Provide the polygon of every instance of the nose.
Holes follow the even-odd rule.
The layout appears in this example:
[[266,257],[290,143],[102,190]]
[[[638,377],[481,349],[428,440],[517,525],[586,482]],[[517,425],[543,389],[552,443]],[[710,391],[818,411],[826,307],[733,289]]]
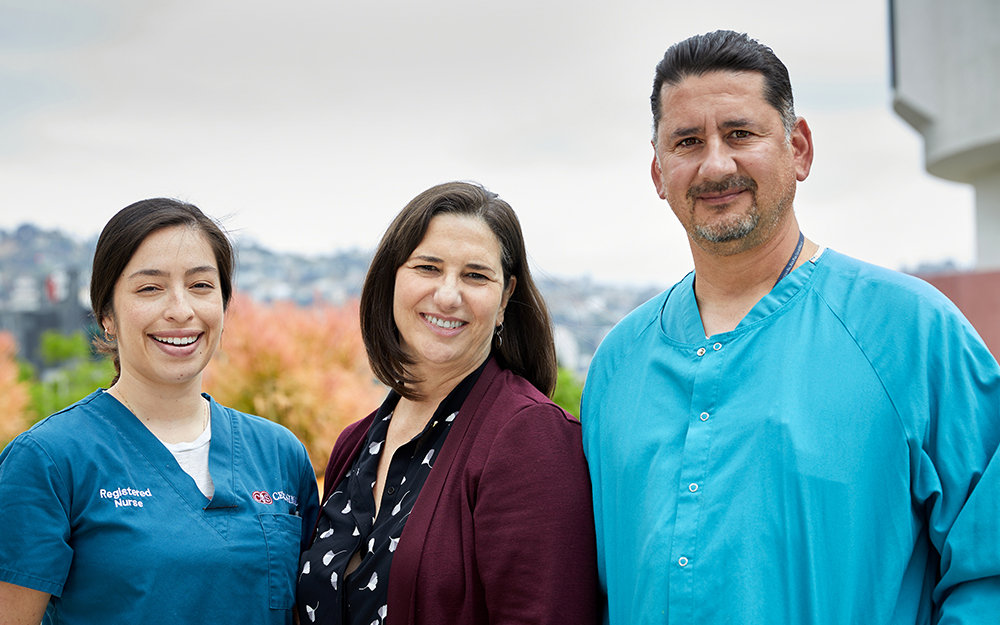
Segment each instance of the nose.
[[461,303],[462,299],[459,281],[457,277],[453,276],[446,276],[440,282],[434,292],[434,303],[443,310],[452,310],[458,307]]
[[716,137],[710,137],[702,152],[704,157],[698,169],[701,179],[718,181],[737,173],[737,167],[730,147],[722,140]]
[[194,317],[194,310],[189,299],[186,289],[181,288],[179,289],[171,289],[167,307],[164,313],[166,318],[175,322],[185,322]]

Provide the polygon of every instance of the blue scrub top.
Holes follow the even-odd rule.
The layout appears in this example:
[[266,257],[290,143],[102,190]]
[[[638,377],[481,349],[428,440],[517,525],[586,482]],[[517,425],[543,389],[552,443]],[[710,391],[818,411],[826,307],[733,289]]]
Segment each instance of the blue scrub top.
[[938,622],[996,625],[1000,608],[1000,368],[969,324],[942,295],[922,281],[826,251],[787,276],[731,332],[705,337],[693,289],[694,274],[630,314],[605,338],[592,363],[584,392],[581,422],[593,486],[601,582],[609,597],[605,622],[614,625],[683,623],[798,624],[906,624]]
[[315,475],[304,447],[287,429],[267,420],[235,411],[211,401],[211,439],[209,465],[216,492],[209,501],[159,440],[111,395],[99,390],[74,405],[43,420],[9,444],[0,458],[0,580],[52,594],[44,623],[89,624],[153,622],[291,624],[298,557],[313,528],[318,508]]

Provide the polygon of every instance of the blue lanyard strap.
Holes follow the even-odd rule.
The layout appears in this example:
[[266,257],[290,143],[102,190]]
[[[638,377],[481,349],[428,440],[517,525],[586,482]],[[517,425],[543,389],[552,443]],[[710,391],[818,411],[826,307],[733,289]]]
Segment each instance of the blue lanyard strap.
[[800,230],[798,242],[792,255],[782,272],[775,283],[775,286],[790,273],[799,257],[804,244],[804,236]]

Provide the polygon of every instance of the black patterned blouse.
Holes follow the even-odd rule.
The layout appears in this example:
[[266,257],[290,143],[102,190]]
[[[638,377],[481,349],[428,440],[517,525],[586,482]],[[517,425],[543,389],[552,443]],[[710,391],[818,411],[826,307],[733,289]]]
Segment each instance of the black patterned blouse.
[[[384,625],[387,612],[388,578],[393,555],[407,519],[454,419],[484,367],[484,364],[464,379],[441,403],[423,431],[395,452],[391,460],[377,519],[373,492],[380,457],[394,409],[401,396],[392,391],[380,407],[370,428],[360,455],[353,463],[350,470],[324,503],[313,544],[301,557],[297,604],[301,622],[331,625]],[[344,573],[351,556],[360,550],[362,554],[361,564],[345,580]]]

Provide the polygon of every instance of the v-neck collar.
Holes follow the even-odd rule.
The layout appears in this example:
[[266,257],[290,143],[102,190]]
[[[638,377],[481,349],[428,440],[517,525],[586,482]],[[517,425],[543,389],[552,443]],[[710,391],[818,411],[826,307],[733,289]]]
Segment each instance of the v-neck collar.
[[209,469],[216,490],[211,501],[200,491],[195,482],[179,465],[173,455],[153,433],[130,411],[105,390],[96,400],[94,406],[137,450],[164,482],[204,520],[225,536],[228,525],[228,513],[236,510],[237,504],[234,467],[238,450],[234,444],[234,430],[237,426],[230,414],[206,394],[201,394],[210,402],[211,418],[211,442],[209,452]]
[[665,299],[659,315],[661,335],[669,340],[684,344],[693,345],[736,333],[741,333],[753,325],[764,322],[802,291],[809,282],[824,250],[821,248],[819,252],[778,282],[744,317],[732,331],[706,337],[694,290],[695,271],[691,272],[672,288]]

